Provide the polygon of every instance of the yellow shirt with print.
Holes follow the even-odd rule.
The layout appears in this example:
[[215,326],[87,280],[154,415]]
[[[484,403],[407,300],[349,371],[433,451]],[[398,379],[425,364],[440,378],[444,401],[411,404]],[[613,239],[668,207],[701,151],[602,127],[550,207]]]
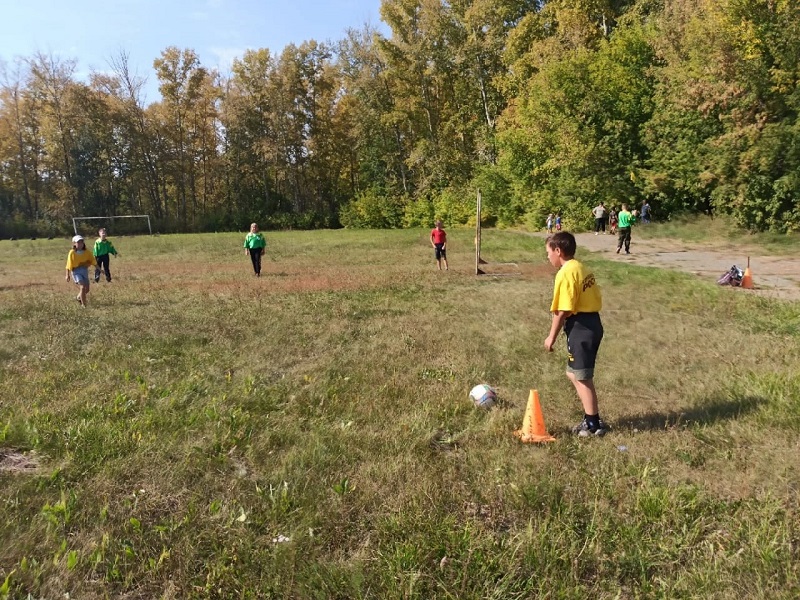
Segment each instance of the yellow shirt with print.
[[573,314],[599,312],[602,307],[602,300],[600,290],[593,273],[577,260],[571,259],[563,265],[558,272],[555,279],[553,299],[550,312],[565,311]]
[[67,258],[66,267],[67,270],[71,271],[77,268],[82,267],[96,266],[96,260],[91,251],[87,249],[80,253],[73,249],[69,253]]

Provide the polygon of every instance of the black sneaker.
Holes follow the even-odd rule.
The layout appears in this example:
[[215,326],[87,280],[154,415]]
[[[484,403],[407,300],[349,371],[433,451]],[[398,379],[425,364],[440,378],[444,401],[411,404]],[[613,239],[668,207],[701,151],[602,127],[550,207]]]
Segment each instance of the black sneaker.
[[580,437],[589,437],[593,436],[600,437],[604,435],[610,429],[600,418],[598,421],[598,426],[592,430],[585,418],[581,422],[581,423],[575,426],[572,431]]

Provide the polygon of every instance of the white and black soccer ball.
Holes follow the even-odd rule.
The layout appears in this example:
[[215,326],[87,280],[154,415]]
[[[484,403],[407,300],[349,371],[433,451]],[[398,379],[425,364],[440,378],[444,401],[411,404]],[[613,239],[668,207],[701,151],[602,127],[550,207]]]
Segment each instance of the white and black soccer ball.
[[470,399],[472,400],[476,407],[488,409],[495,405],[497,397],[495,390],[486,384],[481,384],[472,388],[469,394]]

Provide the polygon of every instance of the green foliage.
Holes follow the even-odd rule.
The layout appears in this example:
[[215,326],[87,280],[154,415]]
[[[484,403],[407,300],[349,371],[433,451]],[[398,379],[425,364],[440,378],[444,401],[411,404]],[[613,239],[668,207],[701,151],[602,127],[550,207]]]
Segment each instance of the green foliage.
[[411,200],[406,204],[403,220],[404,227],[430,227],[435,221],[435,210],[434,203],[426,197],[422,196]]
[[249,50],[234,60],[230,76],[217,77],[192,48],[167,47],[153,63],[162,98],[147,107],[138,98],[142,80],[133,75],[124,51],[112,60],[111,73],[94,73],[87,84],[77,80],[77,62],[37,53],[8,67],[0,88],[0,237],[44,236],[66,231],[71,216],[150,213],[160,232],[228,230],[253,219],[270,228],[427,226],[436,215],[458,224],[472,218],[466,198],[483,189],[487,221],[505,226],[538,222],[550,211],[563,210],[577,229],[589,224],[585,212],[597,203],[650,202],[657,220],[681,213],[727,214],[749,230],[786,232],[800,229],[797,65],[800,60],[800,9],[797,2],[758,0],[593,0],[544,2],[531,0],[383,0],[380,13],[389,33],[366,26],[336,43],[301,42],[274,53],[265,48]]
[[342,207],[339,216],[340,223],[345,227],[362,228],[395,228],[401,226],[404,212],[402,198],[391,197],[380,193],[377,189],[370,189],[360,193],[346,205]]
[[[519,192],[526,190],[532,199],[528,212],[534,221],[542,221],[546,213],[560,211],[568,216],[574,229],[585,227],[590,221],[589,209],[602,200],[609,206],[625,201],[637,203],[639,196],[631,173],[636,169],[643,151],[640,130],[652,114],[652,82],[649,73],[654,63],[654,54],[642,29],[630,28],[619,31],[607,41],[600,42],[596,51],[579,48],[545,64],[529,81],[520,98],[521,102],[514,121],[505,123],[507,134],[500,136],[503,152],[511,154],[524,153],[528,156],[520,163],[530,172]],[[519,165],[520,159],[504,158],[504,164]],[[523,136],[513,130],[522,127]]]

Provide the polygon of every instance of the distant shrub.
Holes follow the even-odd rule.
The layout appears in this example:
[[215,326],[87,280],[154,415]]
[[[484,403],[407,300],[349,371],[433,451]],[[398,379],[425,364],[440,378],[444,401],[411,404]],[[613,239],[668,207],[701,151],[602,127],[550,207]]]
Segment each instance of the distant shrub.
[[343,226],[355,228],[397,228],[402,226],[404,213],[403,206],[403,199],[386,195],[374,189],[370,189],[361,193],[342,208],[339,213],[339,220]]

